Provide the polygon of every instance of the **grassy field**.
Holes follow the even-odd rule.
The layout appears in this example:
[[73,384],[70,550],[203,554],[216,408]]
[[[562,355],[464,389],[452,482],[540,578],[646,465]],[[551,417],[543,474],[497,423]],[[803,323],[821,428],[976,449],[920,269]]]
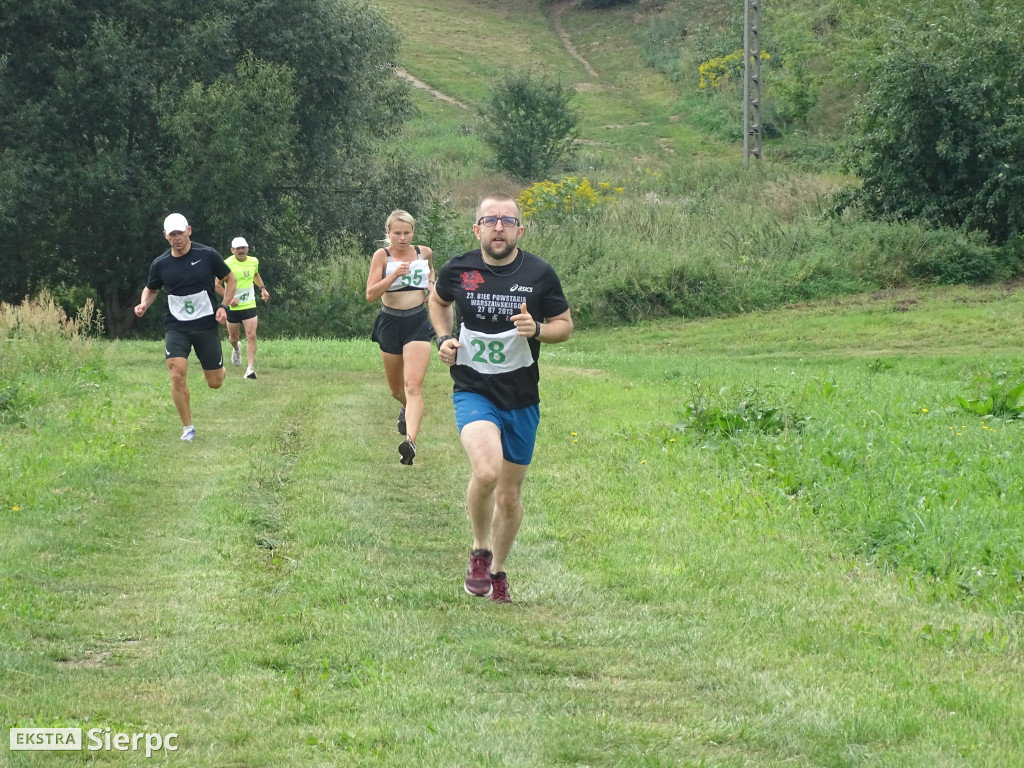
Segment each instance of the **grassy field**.
[[221,391],[206,390],[192,365],[196,443],[181,443],[158,341],[102,343],[65,357],[55,346],[21,371],[7,341],[0,411],[0,719],[7,727],[36,725],[178,735],[176,751],[0,752],[2,765],[378,766],[1016,766],[1024,762],[1021,559],[1021,420],[973,415],[958,405],[957,396],[976,397],[979,371],[1019,371],[1024,317],[1019,289],[993,288],[880,293],[721,320],[655,323],[599,332],[581,328],[569,343],[542,351],[542,430],[526,489],[526,521],[508,566],[514,605],[500,606],[467,597],[460,588],[470,534],[462,502],[468,470],[455,433],[447,372],[434,360],[427,379],[427,414],[414,467],[398,465],[396,419],[375,348],[369,341],[274,340],[260,346],[260,379],[247,383],[235,369]]

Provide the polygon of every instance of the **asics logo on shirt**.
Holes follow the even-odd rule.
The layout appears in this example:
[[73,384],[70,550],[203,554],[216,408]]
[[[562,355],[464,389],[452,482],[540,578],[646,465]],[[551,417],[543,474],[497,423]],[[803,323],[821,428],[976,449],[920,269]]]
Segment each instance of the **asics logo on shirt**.
[[514,284],[509,289],[510,294],[512,292],[533,293],[533,286],[526,286]]

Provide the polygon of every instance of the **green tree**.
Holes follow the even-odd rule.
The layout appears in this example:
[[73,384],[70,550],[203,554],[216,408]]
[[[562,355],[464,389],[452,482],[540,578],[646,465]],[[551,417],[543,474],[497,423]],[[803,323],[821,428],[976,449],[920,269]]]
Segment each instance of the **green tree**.
[[540,180],[558,163],[569,159],[573,156],[581,115],[570,106],[576,92],[572,85],[526,71],[513,71],[500,78],[491,88],[485,102],[481,138],[490,149],[493,166],[523,180]]
[[860,79],[870,84],[854,115],[859,134],[852,145],[848,163],[864,182],[850,197],[871,216],[889,219],[919,219],[933,226],[961,227],[984,232],[998,244],[1024,232],[1024,71],[1019,62],[1024,43],[1024,30],[1020,16],[1001,9],[989,12],[972,3],[963,3],[957,13],[897,24],[883,54]]
[[[0,300],[15,300],[48,285],[86,285],[99,297],[109,329],[116,335],[128,331],[149,260],[166,247],[159,225],[167,211],[181,210],[195,227],[195,239],[223,249],[232,236],[244,233],[257,247],[279,291],[300,283],[299,273],[345,229],[373,238],[390,203],[365,186],[383,174],[382,146],[412,112],[405,85],[393,76],[400,38],[382,11],[357,0],[81,0],[0,0],[0,237],[4,266],[0,273]],[[288,236],[318,245],[298,251],[281,246]],[[280,217],[304,231],[283,232],[269,224]]]

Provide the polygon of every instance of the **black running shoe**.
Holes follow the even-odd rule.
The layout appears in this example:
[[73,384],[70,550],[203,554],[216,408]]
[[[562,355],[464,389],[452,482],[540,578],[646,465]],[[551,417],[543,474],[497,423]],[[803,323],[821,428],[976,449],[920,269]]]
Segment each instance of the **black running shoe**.
[[406,438],[399,446],[399,451],[401,458],[400,463],[404,465],[412,465],[416,452],[415,444]]
[[406,418],[406,414],[405,407],[402,407],[397,421],[397,427],[399,434],[403,435],[407,435]]

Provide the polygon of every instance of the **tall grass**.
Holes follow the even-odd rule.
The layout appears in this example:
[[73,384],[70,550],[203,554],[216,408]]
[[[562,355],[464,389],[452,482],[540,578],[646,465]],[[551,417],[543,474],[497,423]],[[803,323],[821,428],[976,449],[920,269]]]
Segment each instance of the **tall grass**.
[[750,472],[768,504],[794,499],[851,551],[872,567],[888,569],[929,582],[926,588],[947,597],[978,597],[1012,606],[1024,605],[1024,535],[1020,527],[1024,498],[1024,481],[1013,467],[1022,436],[1018,424],[998,418],[983,418],[957,407],[957,392],[965,383],[950,379],[944,366],[916,360],[830,364],[828,373],[808,376],[807,365],[794,366],[794,387],[774,384],[762,390],[731,386],[710,397],[705,390],[720,382],[698,379],[685,398],[688,406],[673,429],[715,450],[724,471]]
[[35,298],[27,298],[19,305],[0,302],[0,381],[9,381],[40,373],[58,374],[67,373],[74,374],[97,361],[95,339],[102,331],[103,321],[91,299],[87,300],[73,318],[68,316],[48,292],[44,291]]
[[90,503],[93,473],[97,466],[117,463],[127,458],[126,438],[136,424],[138,392],[112,391],[107,360],[114,347],[97,339],[102,330],[102,320],[88,299],[73,318],[68,317],[47,292],[16,305],[0,304],[0,509],[31,508],[72,515],[76,505]]
[[68,317],[47,291],[34,298],[27,298],[19,305],[0,302],[0,423],[29,424],[37,425],[44,420],[46,411],[40,404],[102,376],[104,367],[102,348],[97,345],[97,337],[102,331],[102,319],[89,298],[74,317]]
[[[585,326],[611,326],[669,317],[718,317],[869,291],[925,284],[985,284],[1024,274],[1019,243],[995,248],[977,234],[930,229],[911,223],[872,222],[848,214],[841,219],[831,215],[831,195],[839,186],[825,177],[812,181],[777,168],[746,170],[696,165],[666,172],[638,168],[624,177],[602,174],[580,177],[596,187],[601,182],[625,190],[613,203],[601,204],[599,215],[537,215],[527,220],[520,246],[555,264],[578,321]],[[261,335],[368,337],[377,308],[363,300],[369,255],[350,244],[327,256],[296,297],[261,308]],[[435,243],[435,266],[462,252],[479,246],[472,233],[472,205],[467,198],[460,203],[447,199],[444,217],[421,216],[416,241]],[[498,183],[478,193],[503,188]],[[508,190],[518,195],[522,186]]]
[[742,187],[697,172],[643,195],[628,189],[624,198],[597,221],[541,223],[529,230],[521,245],[551,259],[559,269],[581,323],[592,325],[613,325],[674,316],[693,318],[724,315],[921,282],[958,282],[971,273],[973,283],[1003,279],[1020,271],[1020,259],[1010,250],[987,246],[980,238],[956,232],[930,230],[910,224],[894,224],[829,218],[825,199],[814,193],[794,193],[785,174],[747,177],[761,182],[747,187],[750,196],[741,196]]

